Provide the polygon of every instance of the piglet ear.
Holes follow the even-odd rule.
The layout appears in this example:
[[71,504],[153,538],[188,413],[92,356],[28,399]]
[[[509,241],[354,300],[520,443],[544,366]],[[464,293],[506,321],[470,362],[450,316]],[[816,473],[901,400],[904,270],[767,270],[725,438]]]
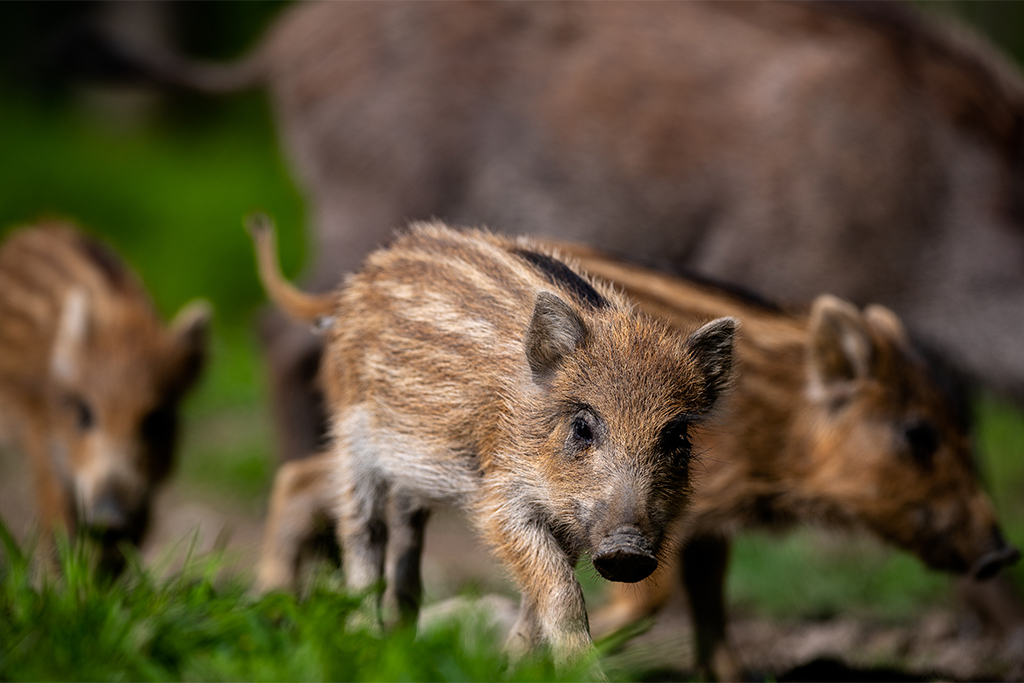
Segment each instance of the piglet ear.
[[187,303],[177,314],[171,323],[169,331],[173,347],[176,366],[173,370],[172,383],[176,394],[180,396],[189,390],[198,379],[205,366],[208,349],[210,329],[213,312],[210,304],[206,300],[198,299]]
[[588,334],[587,327],[579,315],[564,301],[550,292],[541,292],[537,298],[526,339],[526,353],[535,381],[542,382],[548,379],[564,357],[571,353],[586,341]]
[[809,375],[813,389],[835,396],[836,392],[848,392],[853,381],[869,376],[873,357],[873,345],[864,318],[854,305],[830,295],[821,295],[814,301],[810,317],[808,351]]
[[72,289],[65,295],[51,356],[51,372],[54,377],[64,381],[72,381],[79,371],[80,352],[87,340],[90,326],[90,308],[88,295],[84,289],[77,287]]
[[866,325],[871,329],[900,348],[909,349],[911,345],[908,333],[897,315],[889,308],[876,304],[866,306],[863,314]]
[[705,410],[710,410],[718,399],[730,386],[734,377],[734,341],[739,321],[731,317],[724,317],[709,322],[691,334],[686,342],[689,353],[696,363],[705,380]]

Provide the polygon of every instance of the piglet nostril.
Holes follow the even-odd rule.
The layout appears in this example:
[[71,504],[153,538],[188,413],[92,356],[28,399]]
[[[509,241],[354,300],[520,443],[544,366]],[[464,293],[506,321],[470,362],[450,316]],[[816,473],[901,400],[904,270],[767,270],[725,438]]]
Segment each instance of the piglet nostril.
[[1021,555],[1020,550],[1013,546],[1006,545],[998,549],[985,554],[975,565],[972,569],[972,574],[976,580],[985,580],[991,578],[1003,568],[1013,565],[1020,559]]
[[657,567],[658,563],[646,538],[635,529],[626,529],[614,533],[603,540],[592,555],[592,563],[599,573],[607,580],[630,583],[641,581],[651,575]]

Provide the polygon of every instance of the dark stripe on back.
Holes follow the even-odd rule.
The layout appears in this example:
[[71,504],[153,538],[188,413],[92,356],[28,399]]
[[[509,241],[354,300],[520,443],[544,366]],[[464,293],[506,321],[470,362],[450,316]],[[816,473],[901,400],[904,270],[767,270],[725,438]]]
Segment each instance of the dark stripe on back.
[[673,270],[670,274],[707,289],[714,290],[752,308],[760,309],[765,312],[779,314],[784,314],[784,310],[780,305],[754,291],[740,285],[697,273],[681,268]]
[[592,308],[600,309],[609,306],[609,302],[600,294],[582,277],[562,262],[544,254],[524,249],[514,249],[510,251],[529,263],[544,275],[550,282],[567,290],[581,303]]
[[122,261],[105,245],[85,235],[77,234],[77,245],[79,249],[103,274],[112,288],[117,291],[123,291],[129,288],[131,277],[129,272]]
[[655,263],[649,260],[632,258],[617,252],[604,252],[609,256],[623,264],[639,266],[662,274],[671,276],[730,298],[743,305],[760,310],[767,313],[780,314],[786,313],[785,309],[773,300],[769,299],[746,287],[713,277],[697,273],[684,267],[675,264]]

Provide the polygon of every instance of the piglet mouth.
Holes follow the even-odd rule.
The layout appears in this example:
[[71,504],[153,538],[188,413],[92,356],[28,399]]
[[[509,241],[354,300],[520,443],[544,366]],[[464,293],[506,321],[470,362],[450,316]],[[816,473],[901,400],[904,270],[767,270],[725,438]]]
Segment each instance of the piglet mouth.
[[600,575],[608,580],[629,583],[634,583],[649,577],[657,569],[658,561],[650,543],[642,533],[634,527],[622,527],[604,538],[592,554],[592,563]]
[[97,542],[105,546],[113,546],[124,541],[137,542],[141,536],[145,525],[145,515],[135,511],[130,511],[118,508],[94,510],[85,523],[85,530],[88,536]]
[[86,527],[86,532],[92,540],[104,546],[112,546],[124,541],[130,541],[132,536],[128,527],[116,527],[91,525]]

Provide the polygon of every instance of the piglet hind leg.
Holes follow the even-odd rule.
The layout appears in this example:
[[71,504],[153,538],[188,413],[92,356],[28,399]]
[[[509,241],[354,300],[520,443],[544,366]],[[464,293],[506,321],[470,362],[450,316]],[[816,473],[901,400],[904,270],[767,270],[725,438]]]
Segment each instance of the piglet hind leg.
[[342,548],[347,589],[354,593],[367,595],[366,610],[356,615],[353,624],[382,628],[380,606],[388,538],[387,515],[387,483],[373,471],[358,471],[347,449],[340,445],[336,448],[340,489],[338,505],[337,536]]
[[425,528],[430,514],[428,506],[414,496],[395,490],[390,497],[388,515],[387,584],[384,599],[385,623],[413,627],[416,623],[422,596],[421,556],[423,551]]
[[334,493],[332,481],[333,460],[330,453],[318,453],[304,459],[286,462],[279,469],[275,477],[268,511],[255,588],[260,593],[276,590],[297,589],[297,577],[302,546],[316,535],[316,519],[320,515],[326,516],[333,512]]

